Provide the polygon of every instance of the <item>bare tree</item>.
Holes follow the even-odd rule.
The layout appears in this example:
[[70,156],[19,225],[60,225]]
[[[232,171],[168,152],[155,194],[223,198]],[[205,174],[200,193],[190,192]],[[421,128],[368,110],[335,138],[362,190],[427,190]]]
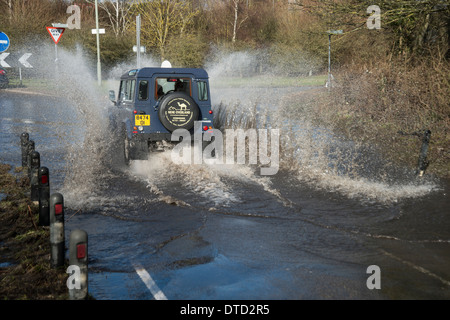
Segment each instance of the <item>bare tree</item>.
[[[102,2],[98,1],[98,5],[106,14],[108,18],[111,27],[116,37],[124,34],[128,29],[131,24],[131,20],[130,17],[131,13],[130,9],[133,1],[127,0],[103,0]],[[85,0],[89,3],[95,3],[95,0]]]
[[243,0],[231,0],[231,2],[230,2],[233,7],[234,13],[233,27],[232,42],[234,43],[236,42],[237,32],[241,27],[243,24],[249,17],[248,13],[244,12],[241,9],[241,4],[245,1]]
[[[19,0],[0,0],[6,8],[9,22],[10,25],[14,25],[16,30],[28,31],[31,30],[38,30],[48,24],[55,15],[60,13],[57,10],[59,1],[50,1],[46,0],[41,1]],[[4,20],[3,11],[2,13],[1,19]]]
[[194,9],[190,1],[180,0],[160,0],[156,1],[136,0],[134,6],[135,12],[141,15],[143,24],[141,31],[142,35],[149,44],[158,48],[162,61],[165,57],[165,49],[168,41],[171,36],[183,34],[194,19],[198,15],[199,11]]

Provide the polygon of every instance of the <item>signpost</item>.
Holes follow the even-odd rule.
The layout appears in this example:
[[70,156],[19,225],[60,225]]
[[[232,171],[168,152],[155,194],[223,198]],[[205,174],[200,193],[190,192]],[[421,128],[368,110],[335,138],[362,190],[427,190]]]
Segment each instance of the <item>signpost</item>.
[[56,24],[53,24],[53,27],[46,27],[47,30],[51,36],[53,41],[55,42],[55,68],[57,74],[58,72],[58,48],[57,46],[65,30],[66,29],[58,26],[55,27]]
[[[141,67],[141,54],[140,47],[141,49],[140,40],[141,22],[141,18],[140,13],[137,17],[136,15],[136,35],[137,39],[136,43],[137,61],[137,68],[140,69]],[[138,49],[139,47],[139,51]]]
[[343,30],[328,30],[327,32],[329,39],[328,61],[328,79],[327,83],[328,91],[330,91],[332,86],[331,80],[332,82],[331,65],[331,36],[334,35],[343,34]]
[[95,0],[95,7],[96,27],[96,32],[97,52],[97,76],[98,84],[100,87],[102,82],[101,75],[101,63],[100,44],[100,37],[99,24],[98,5],[98,0]]
[[47,31],[48,31],[52,38],[55,43],[55,45],[57,45],[61,38],[65,30],[65,28],[53,27],[46,27]]
[[9,38],[5,33],[1,32],[0,35],[0,53],[5,51],[8,50],[9,46],[10,46],[10,42]]

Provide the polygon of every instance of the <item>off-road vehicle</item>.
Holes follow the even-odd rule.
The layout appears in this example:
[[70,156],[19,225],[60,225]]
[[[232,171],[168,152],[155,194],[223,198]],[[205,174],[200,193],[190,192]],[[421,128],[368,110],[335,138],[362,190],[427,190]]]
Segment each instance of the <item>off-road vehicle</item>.
[[120,80],[120,87],[117,99],[114,90],[109,91],[110,99],[115,105],[110,113],[110,120],[113,125],[122,145],[125,163],[129,164],[129,160],[143,160],[147,159],[149,152],[166,150],[172,148],[174,143],[171,139],[172,132],[178,129],[188,130],[193,137],[195,129],[202,134],[213,130],[213,113],[211,104],[208,74],[204,69],[196,68],[144,68],[131,70],[123,75]]

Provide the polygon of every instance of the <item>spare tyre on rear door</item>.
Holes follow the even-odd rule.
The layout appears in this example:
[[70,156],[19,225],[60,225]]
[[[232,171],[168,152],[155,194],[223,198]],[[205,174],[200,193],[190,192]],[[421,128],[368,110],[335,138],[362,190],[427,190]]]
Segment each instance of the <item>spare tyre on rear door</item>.
[[164,96],[161,100],[159,106],[158,115],[161,122],[167,130],[171,131],[171,132],[177,129],[184,129],[189,130],[193,128],[194,122],[198,120],[199,114],[199,108],[195,101],[190,96],[183,92],[173,92]]

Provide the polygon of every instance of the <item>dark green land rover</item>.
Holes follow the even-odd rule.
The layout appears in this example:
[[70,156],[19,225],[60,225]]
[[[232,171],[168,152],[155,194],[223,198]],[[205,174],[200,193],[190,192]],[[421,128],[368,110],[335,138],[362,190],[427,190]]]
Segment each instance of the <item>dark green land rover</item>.
[[147,159],[149,152],[170,149],[174,143],[171,139],[172,133],[178,129],[184,129],[189,131],[193,137],[196,129],[202,133],[213,131],[213,113],[211,104],[208,74],[204,69],[196,68],[144,68],[132,70],[121,76],[119,93],[117,99],[114,91],[110,91],[110,100],[116,105],[111,108],[110,120],[115,130],[120,136],[120,140],[123,146],[124,161],[128,164],[130,160],[142,160]]

